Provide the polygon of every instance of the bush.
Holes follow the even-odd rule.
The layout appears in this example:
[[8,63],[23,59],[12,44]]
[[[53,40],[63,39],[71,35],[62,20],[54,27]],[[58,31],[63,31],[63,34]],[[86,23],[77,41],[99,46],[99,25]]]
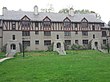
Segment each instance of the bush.
[[54,42],[49,46],[48,47],[48,51],[53,51]]
[[6,49],[7,45],[6,43],[1,49],[1,51],[6,53]]

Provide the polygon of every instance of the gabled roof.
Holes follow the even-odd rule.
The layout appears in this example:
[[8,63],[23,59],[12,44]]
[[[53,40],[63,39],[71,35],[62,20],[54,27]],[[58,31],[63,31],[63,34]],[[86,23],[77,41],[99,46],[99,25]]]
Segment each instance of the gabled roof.
[[74,16],[71,16],[67,14],[60,13],[46,12],[39,12],[38,15],[35,15],[34,12],[19,11],[12,11],[9,10],[5,11],[5,12],[3,16],[1,14],[0,18],[2,19],[9,20],[21,20],[25,15],[33,21],[42,21],[46,16],[50,17],[48,18],[52,20],[50,21],[58,22],[62,22],[67,16],[71,21],[72,22],[81,22],[82,19],[85,18],[89,21],[87,22],[99,22],[104,23],[102,20],[98,19],[97,19],[95,14],[74,14]]

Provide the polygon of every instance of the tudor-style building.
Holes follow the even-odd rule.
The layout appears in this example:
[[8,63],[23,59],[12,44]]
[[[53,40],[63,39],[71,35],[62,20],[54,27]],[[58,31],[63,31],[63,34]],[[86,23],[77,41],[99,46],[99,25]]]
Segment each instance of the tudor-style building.
[[75,44],[84,45],[88,45],[90,41],[91,43],[91,45],[95,50],[96,46],[101,49],[101,46],[106,44],[107,42],[107,36],[109,36],[109,27],[107,26],[105,26],[104,22],[100,19],[98,19],[94,13],[88,14],[74,14],[74,10],[71,8],[68,14],[57,13],[49,12],[38,12],[38,8],[36,5],[34,8],[34,12],[28,12],[19,10],[19,11],[8,10],[6,7],[3,7],[3,13],[0,17],[0,51],[3,46],[6,46],[7,52],[9,53],[14,50],[14,51],[19,52],[22,44],[24,41],[24,45],[28,46],[27,47],[27,50],[47,50],[49,45],[51,45],[53,42],[55,47],[56,46],[54,49],[61,48],[59,47],[64,47],[64,43],[69,46],[68,48],[71,48],[72,45]]

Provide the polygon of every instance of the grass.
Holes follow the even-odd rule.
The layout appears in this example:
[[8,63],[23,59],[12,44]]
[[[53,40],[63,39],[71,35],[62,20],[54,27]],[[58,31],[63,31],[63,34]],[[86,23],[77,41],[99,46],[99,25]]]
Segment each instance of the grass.
[[5,57],[5,53],[4,52],[0,52],[0,58],[4,58]]
[[100,52],[92,50],[82,50],[80,51],[67,51],[67,55],[65,56],[61,56],[54,52],[26,52],[25,54],[25,58],[22,58],[22,55],[19,53],[17,57],[13,59],[8,60],[4,62],[0,63],[0,82],[110,82],[110,54],[104,54]]

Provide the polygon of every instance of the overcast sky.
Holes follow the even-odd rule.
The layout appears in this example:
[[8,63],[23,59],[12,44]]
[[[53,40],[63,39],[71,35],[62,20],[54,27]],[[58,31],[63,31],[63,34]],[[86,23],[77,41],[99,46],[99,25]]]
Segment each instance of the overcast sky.
[[0,0],[0,14],[2,14],[2,7],[6,7],[10,10],[18,10],[20,9],[24,11],[33,11],[34,4],[35,6],[36,4],[39,8],[39,12],[41,8],[46,8],[50,5],[48,4],[52,4],[54,8],[54,12],[58,12],[59,10],[63,8],[67,8],[72,7],[76,10],[81,9],[79,10],[84,9],[88,9],[92,11],[94,11],[100,14],[103,21],[107,23],[108,23],[108,22],[110,19],[110,0]]

